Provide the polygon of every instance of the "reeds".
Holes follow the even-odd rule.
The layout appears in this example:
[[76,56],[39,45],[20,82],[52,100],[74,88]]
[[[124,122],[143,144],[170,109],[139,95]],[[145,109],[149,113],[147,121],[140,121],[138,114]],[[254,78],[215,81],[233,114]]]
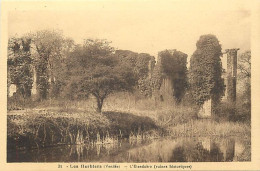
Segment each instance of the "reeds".
[[196,137],[215,136],[226,137],[231,136],[246,137],[250,137],[251,133],[251,129],[250,126],[244,123],[234,122],[227,122],[229,121],[217,123],[218,122],[207,119],[203,119],[201,120],[192,120],[186,123],[177,125],[178,126],[171,127],[167,129],[169,135],[176,137],[184,136],[189,137]]
[[[157,127],[149,118],[136,116],[134,115],[122,113],[109,113],[104,114],[94,113],[82,113],[78,112],[73,114],[62,112],[59,113],[55,110],[28,110],[21,114],[17,115],[14,113],[8,115],[8,141],[9,149],[37,148],[67,144],[117,144],[119,139],[128,138],[131,132],[132,132],[138,135],[141,133],[145,135],[144,133]],[[128,118],[127,121],[123,119]]]

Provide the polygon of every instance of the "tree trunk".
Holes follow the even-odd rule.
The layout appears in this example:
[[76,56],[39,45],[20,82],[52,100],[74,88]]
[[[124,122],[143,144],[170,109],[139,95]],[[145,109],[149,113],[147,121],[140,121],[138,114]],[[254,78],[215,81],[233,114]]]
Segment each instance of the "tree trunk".
[[130,96],[130,92],[128,92],[128,113],[130,110],[130,105],[131,101]]
[[103,104],[103,101],[104,99],[96,97],[97,101],[97,107],[96,111],[99,113],[101,113]]

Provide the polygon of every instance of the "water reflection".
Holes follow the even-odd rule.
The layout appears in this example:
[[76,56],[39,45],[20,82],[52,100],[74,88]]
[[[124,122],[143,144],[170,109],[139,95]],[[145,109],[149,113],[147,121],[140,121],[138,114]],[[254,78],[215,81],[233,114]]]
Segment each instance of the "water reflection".
[[242,154],[250,154],[250,148],[246,148],[246,145],[238,139],[232,138],[227,139],[193,138],[185,138],[177,139],[166,138],[162,139],[145,141],[137,139],[135,140],[124,140],[111,144],[99,144],[79,145],[61,146],[37,150],[20,151],[8,153],[8,162],[227,162],[243,160]]
[[234,139],[218,139],[201,138],[197,139],[168,139],[160,140],[153,142],[147,146],[143,146],[139,148],[135,148],[128,151],[130,158],[126,162],[134,162],[138,161],[147,162],[226,162],[237,161],[244,151],[250,149],[246,149],[244,145]]

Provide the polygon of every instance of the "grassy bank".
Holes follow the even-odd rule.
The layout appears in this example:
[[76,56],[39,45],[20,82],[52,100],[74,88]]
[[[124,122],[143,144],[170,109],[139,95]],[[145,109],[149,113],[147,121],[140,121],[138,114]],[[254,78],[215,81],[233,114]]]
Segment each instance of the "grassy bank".
[[161,131],[151,118],[138,116],[129,113],[111,112],[98,113],[94,112],[78,111],[74,110],[73,113],[62,112],[53,109],[45,110],[35,110],[15,111],[9,112],[8,117],[8,149],[25,149],[36,148],[66,144],[100,143],[112,143],[122,138],[135,138],[139,137],[144,138],[152,138],[158,136]]
[[126,96],[111,97],[105,101],[103,112],[99,113],[95,112],[95,99],[91,99],[79,101],[53,100],[49,100],[40,102],[25,102],[20,106],[10,100],[11,107],[8,113],[8,149],[23,149],[36,148],[66,144],[101,143],[113,143],[122,138],[130,138],[134,139],[147,138],[156,138],[161,136],[184,137],[196,137],[215,136],[222,137],[235,136],[250,139],[251,134],[250,117],[245,122],[240,119],[230,120],[231,116],[237,116],[234,118],[244,118],[251,115],[244,115],[244,110],[237,109],[236,115],[233,114],[233,110],[228,106],[222,106],[218,114],[210,120],[198,119],[196,107],[189,105],[174,105],[162,104],[155,106],[153,100],[136,100],[127,94]]
[[138,114],[134,114],[123,112],[109,112],[109,111],[101,113],[81,111],[74,110],[69,112],[62,112],[58,110],[51,109],[47,110],[35,110],[19,111],[13,111],[8,113],[8,148],[11,149],[37,148],[65,144],[101,143],[113,143],[119,139],[126,138],[138,139],[139,138],[157,138],[161,136],[182,137],[205,137],[215,136],[222,137],[235,136],[250,139],[251,129],[249,124],[238,122],[231,122],[227,121],[223,122],[218,122],[211,120],[202,120],[191,117],[191,113],[186,112],[186,116],[180,109],[165,111],[150,112],[152,113],[149,117],[147,112],[141,112]]

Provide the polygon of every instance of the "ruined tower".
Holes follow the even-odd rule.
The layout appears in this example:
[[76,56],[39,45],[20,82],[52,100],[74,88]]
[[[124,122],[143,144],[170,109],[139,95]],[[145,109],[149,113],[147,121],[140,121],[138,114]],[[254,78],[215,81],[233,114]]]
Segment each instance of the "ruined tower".
[[240,49],[226,49],[227,57],[227,87],[226,85],[227,99],[228,101],[234,103],[232,102],[236,102],[236,91],[237,73],[237,51]]
[[155,61],[151,59],[150,61],[149,59],[148,68],[148,78],[151,79],[152,77],[152,73],[154,69],[155,65]]
[[164,68],[163,63],[165,56],[160,56],[162,55],[158,54],[156,65],[154,66],[153,73],[158,80],[156,81],[160,81],[160,86],[153,90],[153,91],[152,95],[156,105],[157,105],[158,102],[161,103],[169,104],[173,102],[174,101],[173,96],[173,88],[171,76],[164,72]]

